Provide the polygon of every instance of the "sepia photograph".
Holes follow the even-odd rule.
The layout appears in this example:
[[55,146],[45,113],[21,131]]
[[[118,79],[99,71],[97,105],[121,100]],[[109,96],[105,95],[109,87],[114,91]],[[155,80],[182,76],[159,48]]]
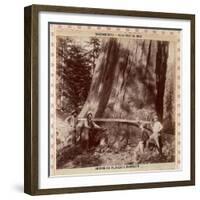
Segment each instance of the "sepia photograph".
[[195,185],[195,15],[186,13],[174,13],[148,11],[130,10],[124,10],[88,7],[70,7],[50,5],[32,5],[24,8],[24,132],[24,192],[31,195],[38,195],[108,191],[170,187]]
[[180,75],[178,70],[180,53],[179,42],[179,30],[146,29],[117,27],[110,27],[58,24],[49,24],[51,48],[50,46],[50,61],[51,65],[50,72],[50,109],[51,114],[49,118],[51,131],[50,148],[50,176],[63,175],[129,172],[140,171],[149,172],[153,170],[177,170],[180,166],[180,149],[179,120],[180,116],[178,92]]

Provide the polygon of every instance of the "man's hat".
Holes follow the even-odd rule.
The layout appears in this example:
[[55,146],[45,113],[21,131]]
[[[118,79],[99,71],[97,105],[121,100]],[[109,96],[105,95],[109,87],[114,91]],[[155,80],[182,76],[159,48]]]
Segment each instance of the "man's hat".
[[93,115],[91,111],[88,111],[87,114],[87,118],[89,115]]
[[154,119],[158,119],[158,116],[156,115],[152,118]]
[[73,110],[71,113],[71,115],[76,114],[74,113],[78,114],[77,110]]

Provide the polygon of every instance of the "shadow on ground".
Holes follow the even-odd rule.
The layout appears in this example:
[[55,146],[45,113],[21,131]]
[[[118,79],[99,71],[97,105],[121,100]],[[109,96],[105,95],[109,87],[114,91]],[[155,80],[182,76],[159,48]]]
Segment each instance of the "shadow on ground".
[[91,167],[98,166],[102,164],[102,160],[100,159],[100,155],[96,155],[94,152],[94,150],[89,151],[83,151],[83,150],[80,146],[76,146],[74,147],[66,147],[62,149],[57,156],[57,167],[58,169],[67,168],[76,168]]

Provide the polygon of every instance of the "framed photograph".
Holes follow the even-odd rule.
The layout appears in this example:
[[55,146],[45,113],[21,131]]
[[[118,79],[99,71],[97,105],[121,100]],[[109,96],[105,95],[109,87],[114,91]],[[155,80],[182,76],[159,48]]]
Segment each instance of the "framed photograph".
[[25,127],[24,136],[25,147],[24,151],[25,157],[24,184],[25,192],[32,195],[116,190],[194,185],[195,181],[195,16],[190,14],[182,14],[88,8],[33,5],[25,8]]

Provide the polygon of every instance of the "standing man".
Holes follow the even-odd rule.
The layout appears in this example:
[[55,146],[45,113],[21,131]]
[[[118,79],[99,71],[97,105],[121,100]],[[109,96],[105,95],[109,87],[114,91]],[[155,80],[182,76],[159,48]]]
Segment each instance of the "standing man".
[[150,140],[153,140],[155,143],[157,147],[160,154],[162,155],[162,147],[161,136],[161,132],[163,128],[162,124],[159,121],[157,116],[154,116],[153,119],[153,124],[151,124],[151,127],[153,132],[152,136],[151,134],[147,143],[147,147],[148,145]]
[[78,118],[78,114],[77,110],[73,110],[71,113],[71,114],[67,119],[67,121],[69,125],[70,131],[72,134],[72,142],[75,146],[77,142],[76,143],[77,134],[77,130]]

